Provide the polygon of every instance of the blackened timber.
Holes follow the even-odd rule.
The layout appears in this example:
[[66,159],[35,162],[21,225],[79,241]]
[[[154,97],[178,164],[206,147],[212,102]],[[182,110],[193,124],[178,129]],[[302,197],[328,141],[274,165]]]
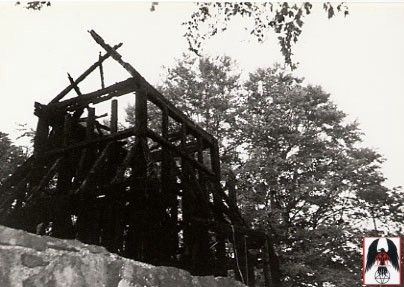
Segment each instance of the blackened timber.
[[47,148],[47,142],[49,131],[49,126],[48,121],[46,118],[40,117],[38,119],[37,127],[34,139],[34,155],[38,155],[44,152]]
[[[164,151],[162,150],[158,150],[151,152],[151,156],[154,162],[155,161],[161,161],[163,157],[164,153]],[[191,154],[191,155],[196,152],[198,152],[199,147],[196,145],[192,144],[190,145],[186,145],[186,150],[187,154]],[[202,164],[203,164],[203,161],[201,161],[197,160]],[[180,146],[174,145],[175,146],[179,148],[180,148]]]
[[95,121],[95,126],[98,132],[99,131],[100,133],[100,130],[104,130],[112,132],[110,127],[107,126],[102,124],[97,121]]
[[216,180],[213,194],[216,199],[216,205],[218,209],[224,211],[223,208],[225,208],[222,199],[225,201],[230,208],[230,212],[237,221],[243,223],[243,220],[239,211],[228,204],[228,197],[223,191],[220,186],[220,182],[217,182],[217,177],[215,173],[214,173],[205,166],[190,156],[184,151],[170,142],[166,140],[161,136],[149,129],[147,129],[147,136],[163,145],[168,147],[178,155],[189,161],[195,168],[204,172],[212,179]]
[[198,126],[183,113],[178,109],[159,92],[151,85],[128,63],[123,61],[121,55],[113,49],[110,45],[106,44],[104,40],[93,30],[89,31],[89,32],[96,42],[102,47],[109,53],[111,54],[111,57],[124,67],[133,77],[142,89],[146,90],[148,99],[161,108],[165,106],[168,108],[168,112],[171,117],[177,121],[186,124],[188,129],[193,132],[194,136],[201,135],[209,142],[213,143],[214,139],[213,136],[208,133],[204,130]]
[[[98,119],[108,116],[108,113],[106,113],[96,116],[95,115],[95,119]],[[78,122],[86,122],[86,121],[88,117],[82,117],[84,118],[80,118],[79,117]]]
[[190,156],[184,151],[153,131],[149,129],[147,129],[147,136],[156,141],[168,147],[173,151],[190,162],[193,166],[203,171],[208,175],[212,177],[216,176],[213,172]]
[[[175,165],[173,162],[171,153],[168,147],[164,146],[162,149],[161,162],[162,160],[161,168],[162,166],[161,176],[163,197],[166,205],[169,209],[169,221],[170,227],[169,231],[165,235],[166,240],[167,238],[168,251],[167,253],[175,257],[179,241],[178,232],[173,232],[176,228],[178,221],[178,206],[179,204],[177,196],[178,189],[173,170],[173,165]],[[166,140],[168,140],[168,136],[169,120],[168,116],[167,107],[162,110],[161,126],[162,132],[162,137]],[[150,156],[152,159],[152,152]]]
[[93,108],[88,108],[88,115],[86,123],[86,137],[89,138],[93,138],[95,134],[94,132],[95,122],[95,109]]
[[111,112],[110,125],[110,129],[111,133],[116,133],[118,129],[118,101],[115,99],[111,101]]
[[117,167],[117,168],[115,176],[112,181],[112,184],[118,184],[123,180],[125,173],[126,169],[128,168],[134,157],[136,150],[136,144],[133,144],[130,148],[121,164]]
[[137,135],[137,132],[135,128],[130,128],[125,130],[117,132],[118,133],[102,136],[104,137],[100,137],[84,141],[61,148],[55,149],[38,156],[36,157],[40,159],[42,158],[46,158],[59,155],[76,149],[80,149],[94,145],[95,145],[107,142],[112,141],[123,139],[128,137]]
[[100,98],[105,95],[111,94],[115,97],[121,96],[135,91],[137,90],[136,83],[133,78],[128,78],[128,79],[111,85],[103,89],[98,90],[90,93],[84,94],[80,97],[65,100],[60,102],[54,103],[49,104],[46,108],[48,110],[68,110],[75,109],[79,106],[94,103]]
[[78,194],[83,193],[94,181],[95,176],[98,171],[99,171],[106,159],[113,143],[111,142],[109,143],[108,143],[104,149],[101,154],[94,163],[89,172],[87,176],[84,180],[79,188],[75,193]]
[[[46,174],[47,175],[44,175],[40,182],[32,191],[32,192],[31,196],[35,196],[36,193],[41,191],[46,185],[54,175],[59,167],[62,158],[58,158],[51,167]],[[28,201],[30,198],[27,200]]]
[[75,91],[77,95],[78,96],[82,96],[82,94],[78,86],[74,81],[70,74],[68,73],[67,72],[68,78]]
[[[81,75],[74,81],[74,84],[77,85],[83,80],[93,71],[105,60],[110,56],[110,53],[107,53],[104,55],[96,62],[91,66]],[[67,87],[56,96],[50,103],[55,103],[59,101],[73,89],[73,85],[70,85]],[[116,45],[111,49],[116,50],[122,46],[122,42],[121,44]]]
[[[181,207],[182,215],[182,221],[186,223],[190,222],[191,216],[195,215],[197,207],[196,205],[197,199],[195,195],[192,187],[189,181],[190,167],[188,161],[183,157],[181,157],[181,171],[179,171],[179,175],[183,186],[182,201]],[[184,253],[182,259],[184,266],[190,266],[191,270],[191,274],[195,272],[194,268],[195,264],[193,253],[193,245],[195,240],[192,235],[194,233],[191,225],[185,225],[183,229],[183,235]],[[181,150],[186,152],[186,128],[185,124],[182,124],[181,129]]]
[[102,62],[102,58],[101,53],[100,51],[99,58],[99,67],[100,73],[101,83],[101,87],[104,88],[105,88],[104,77],[103,67]]
[[147,118],[148,120],[147,111],[147,91],[141,90],[137,90],[136,94],[135,115],[135,126],[140,134],[143,136],[146,132],[147,126]]

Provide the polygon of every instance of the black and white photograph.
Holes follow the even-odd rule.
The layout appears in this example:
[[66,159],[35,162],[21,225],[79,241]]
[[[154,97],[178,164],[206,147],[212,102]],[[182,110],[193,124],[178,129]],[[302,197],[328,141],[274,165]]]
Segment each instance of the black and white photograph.
[[179,1],[12,1],[0,2],[0,287],[297,287],[325,287],[404,286],[402,270],[404,226],[404,1],[291,2]]

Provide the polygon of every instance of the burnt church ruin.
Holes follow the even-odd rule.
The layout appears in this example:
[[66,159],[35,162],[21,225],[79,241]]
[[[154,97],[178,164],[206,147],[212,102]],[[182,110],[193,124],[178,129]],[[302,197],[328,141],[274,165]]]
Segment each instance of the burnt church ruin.
[[[105,246],[110,251],[126,257],[156,265],[174,266],[185,269],[196,275],[232,276],[250,286],[254,286],[258,273],[267,286],[279,286],[279,264],[268,236],[264,233],[250,229],[241,216],[233,195],[223,190],[221,183],[219,152],[217,140],[187,117],[145,80],[117,51],[121,45],[109,46],[95,31],[90,31],[91,36],[107,52],[75,81],[69,75],[70,85],[46,105],[35,103],[35,114],[38,118],[33,155],[0,185],[0,223],[12,227],[60,238],[77,239],[85,243]],[[117,97],[131,93],[135,93],[135,126],[125,129],[118,129]],[[104,83],[103,62],[111,57],[130,73],[130,78],[106,87]],[[82,94],[78,84],[96,69],[100,71],[102,88],[90,93]],[[109,125],[102,123],[96,112],[96,104],[110,101]],[[76,97],[62,100],[70,92],[76,92]]]

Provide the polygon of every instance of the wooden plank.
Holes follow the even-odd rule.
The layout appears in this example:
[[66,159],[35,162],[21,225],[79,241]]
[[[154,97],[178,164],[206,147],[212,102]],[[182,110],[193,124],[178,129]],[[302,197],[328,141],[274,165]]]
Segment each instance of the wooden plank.
[[82,94],[78,86],[74,81],[73,79],[69,73],[67,73],[69,81],[71,85],[75,91],[78,97],[79,95],[79,97],[82,96]]
[[100,74],[101,84],[101,88],[105,88],[104,75],[103,67],[102,63],[102,59],[101,52],[99,54],[99,66]]
[[132,76],[138,84],[140,89],[146,90],[147,92],[148,99],[161,108],[165,106],[168,108],[169,115],[174,119],[181,123],[185,123],[195,136],[202,135],[208,142],[213,143],[214,137],[208,133],[200,127],[198,126],[183,113],[178,109],[162,95],[139,74],[129,63],[123,61],[121,55],[113,49],[110,45],[106,44],[104,40],[93,30],[89,31],[89,32],[95,41],[108,52],[111,54],[111,57],[124,67]]
[[49,131],[49,125],[47,119],[39,116],[36,131],[34,139],[34,155],[38,155],[44,153],[47,148],[47,143]]
[[[108,58],[109,56],[110,58],[110,53],[107,53],[91,66],[81,75],[74,81],[74,84],[77,85],[82,81],[93,71],[98,67],[100,62],[102,62]],[[73,89],[73,87],[71,84],[68,86],[58,94],[55,98],[50,101],[50,103],[55,103],[59,101]],[[115,50],[119,49],[122,45],[122,43],[119,44],[114,46],[112,49]]]
[[36,157],[37,159],[41,159],[56,156],[73,150],[80,149],[99,144],[111,141],[114,141],[137,135],[137,132],[135,128],[130,128],[125,130],[117,132],[117,133],[105,136],[84,141],[74,144],[61,148],[54,149],[50,151]]
[[111,112],[110,125],[110,129],[111,133],[116,133],[118,130],[118,101],[115,99],[111,101]]
[[146,133],[147,127],[148,114],[147,107],[147,91],[141,90],[137,90],[136,92],[135,113],[135,127],[138,131],[140,135],[144,135]]
[[107,87],[90,93],[84,94],[80,97],[77,97],[59,102],[50,104],[45,106],[45,110],[51,111],[54,110],[58,110],[62,111],[65,110],[74,109],[78,106],[86,105],[92,103],[96,102],[96,100],[103,96],[107,94],[112,94],[116,97],[133,92],[137,90],[136,84],[133,78],[129,78],[125,80],[111,85]]

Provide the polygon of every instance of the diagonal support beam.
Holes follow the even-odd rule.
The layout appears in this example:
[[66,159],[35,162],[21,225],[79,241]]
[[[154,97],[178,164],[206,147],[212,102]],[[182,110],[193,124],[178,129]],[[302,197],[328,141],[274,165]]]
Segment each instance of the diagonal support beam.
[[114,97],[118,97],[135,91],[136,89],[135,81],[131,78],[111,85],[105,88],[92,92],[86,94],[82,94],[81,96],[65,100],[60,102],[49,104],[41,107],[46,111],[59,110],[73,110],[80,106],[85,105],[92,103],[96,103],[98,99],[106,100],[109,96]]
[[[106,53],[105,55],[101,56],[97,62],[96,62],[91,66],[81,75],[74,81],[74,85],[70,84],[53,99],[49,102],[51,103],[55,103],[59,101],[73,89],[75,84],[76,85],[77,85],[82,81],[93,71],[97,68],[98,68],[100,64],[108,58],[110,57],[110,53]],[[117,50],[118,49],[122,46],[122,43],[119,44],[112,47],[113,51]]]

